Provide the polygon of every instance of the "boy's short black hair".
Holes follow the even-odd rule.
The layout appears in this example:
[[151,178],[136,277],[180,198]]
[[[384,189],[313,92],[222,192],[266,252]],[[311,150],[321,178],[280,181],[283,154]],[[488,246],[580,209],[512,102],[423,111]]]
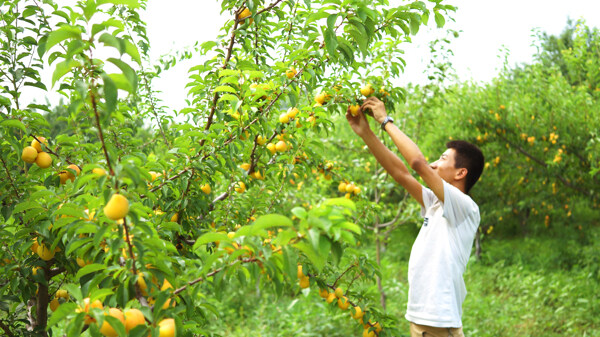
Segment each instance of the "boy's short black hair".
[[467,195],[480,177],[484,167],[484,156],[481,150],[475,145],[469,142],[462,140],[454,140],[446,143],[446,147],[450,149],[454,149],[456,154],[455,159],[455,168],[466,168],[468,172],[467,174],[465,187]]

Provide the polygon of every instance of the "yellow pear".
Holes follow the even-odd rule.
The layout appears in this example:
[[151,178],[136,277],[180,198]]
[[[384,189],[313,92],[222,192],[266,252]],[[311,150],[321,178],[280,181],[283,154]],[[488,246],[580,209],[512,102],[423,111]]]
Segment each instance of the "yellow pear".
[[295,77],[297,73],[296,69],[294,67],[290,67],[287,71],[286,69],[286,77],[289,79],[291,79]]
[[301,278],[299,284],[300,282],[300,287],[303,289],[308,288],[310,285],[310,281],[308,276],[305,276]]
[[126,197],[120,194],[114,193],[111,198],[104,208],[104,212],[106,216],[110,219],[114,220],[118,220],[124,218],[127,214],[129,210],[129,202]]
[[125,327],[127,334],[132,329],[139,325],[145,325],[145,319],[143,314],[140,310],[135,308],[133,308],[125,310],[124,314],[125,320]]
[[367,84],[360,89],[361,94],[367,97],[373,94],[375,90],[372,88],[371,84]]
[[343,290],[339,287],[335,289],[335,295],[338,299],[343,297],[344,295]]
[[358,116],[360,110],[360,106],[358,105],[351,105],[349,109],[352,116]]
[[206,194],[210,194],[211,192],[211,187],[208,183],[204,185],[201,188],[202,191]]
[[158,323],[159,329],[159,337],[174,337],[175,335],[175,323],[174,319],[170,318],[167,318]]
[[280,141],[279,140],[275,146],[276,151],[281,152],[287,151],[288,147],[285,141],[281,140]]

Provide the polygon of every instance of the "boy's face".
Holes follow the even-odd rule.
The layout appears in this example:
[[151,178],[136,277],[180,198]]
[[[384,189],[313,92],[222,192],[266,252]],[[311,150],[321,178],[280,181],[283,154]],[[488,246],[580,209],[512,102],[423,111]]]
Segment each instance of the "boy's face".
[[438,160],[430,164],[430,167],[444,180],[449,183],[453,182],[457,172],[459,169],[455,168],[455,149],[449,148],[442,154]]

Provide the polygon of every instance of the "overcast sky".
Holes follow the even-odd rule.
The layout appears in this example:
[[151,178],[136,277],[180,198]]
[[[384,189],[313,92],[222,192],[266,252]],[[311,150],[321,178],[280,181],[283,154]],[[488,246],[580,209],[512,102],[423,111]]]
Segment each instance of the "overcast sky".
[[[589,26],[600,27],[600,0],[594,0],[464,0],[454,0],[446,2],[459,8],[454,15],[455,22],[448,22],[447,27],[461,31],[460,37],[454,41],[451,47],[455,55],[452,62],[461,80],[487,81],[494,77],[502,66],[501,50],[505,48],[509,50],[509,64],[530,62],[535,51],[532,45],[535,40],[533,36],[533,28],[553,34],[559,34],[565,26],[568,18],[585,20]],[[196,41],[213,40],[219,34],[218,30],[226,19],[220,16],[220,4],[215,0],[177,0],[173,1],[149,0],[147,10],[143,17],[148,26],[148,33],[151,44],[151,58],[155,59],[171,51],[192,45]],[[404,57],[408,64],[402,82],[422,83],[425,79],[423,72],[426,62],[422,59],[422,55],[428,55],[428,42],[441,34],[439,29],[429,28],[413,37],[413,46],[406,46],[406,53]],[[172,109],[179,109],[185,106],[185,84],[187,80],[187,71],[195,62],[185,62],[166,73],[154,83],[156,89],[163,91],[162,97]],[[430,26],[435,24],[432,18]]]

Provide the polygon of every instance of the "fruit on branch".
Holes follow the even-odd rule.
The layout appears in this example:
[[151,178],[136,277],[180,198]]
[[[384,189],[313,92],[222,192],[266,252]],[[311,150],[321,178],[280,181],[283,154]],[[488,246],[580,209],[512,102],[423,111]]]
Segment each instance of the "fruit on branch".
[[[43,151],[41,144],[41,143],[37,141],[39,140],[33,139],[31,143],[31,147],[33,147],[38,153]],[[48,142],[47,142],[46,138],[42,137],[36,137],[46,146],[48,146]]]
[[106,175],[106,171],[102,168],[93,168],[92,171],[92,173],[99,177]]
[[351,312],[352,319],[353,318],[357,320],[361,320],[364,315],[364,313],[360,307],[361,306],[355,306],[354,308],[354,312]]
[[294,67],[290,67],[287,71],[286,69],[286,77],[289,79],[291,79],[295,77],[297,73],[296,69]]
[[358,105],[351,105],[349,109],[352,116],[358,116],[360,110],[360,106]]
[[262,146],[263,145],[266,143],[266,138],[261,135],[259,135],[256,140],[257,144]]
[[210,194],[212,190],[210,185],[208,183],[201,186],[202,193],[203,191],[206,194]]
[[38,155],[38,153],[35,148],[31,146],[28,146],[23,149],[21,159],[27,163],[32,164],[35,162]]
[[[242,21],[239,22],[242,26],[245,22],[244,18],[245,19],[251,16],[252,14],[252,13],[248,8],[244,8],[240,14],[238,14],[237,19]],[[252,18],[249,19],[249,24],[252,24],[254,20]]]
[[57,310],[60,304],[58,298],[55,298],[51,300],[49,304],[50,308],[53,312]]
[[143,314],[140,310],[135,308],[133,308],[125,310],[124,314],[125,322],[125,328],[127,333],[134,328],[139,325],[145,325],[145,319]]
[[76,175],[79,175],[80,171],[79,167],[77,165],[71,164],[66,168],[73,170],[77,173],[75,175],[69,171],[68,170],[62,171],[59,174],[61,184],[65,184],[67,180],[71,180],[73,182],[75,179]]
[[299,282],[301,288],[304,289],[309,287],[310,285],[310,278],[307,276],[305,276],[301,278]]
[[[82,312],[88,313],[91,307],[92,308],[103,309],[103,305],[101,301],[97,300],[94,300],[90,305],[90,298],[88,297],[83,299],[84,306],[83,308],[79,307],[76,311],[77,313]],[[84,319],[84,322],[87,326],[96,320],[91,317],[92,316],[86,315]]]
[[167,318],[158,323],[159,329],[159,337],[174,337],[175,335],[175,323],[174,319],[170,318]]
[[114,220],[119,220],[125,217],[129,210],[129,202],[126,197],[120,194],[115,193],[103,209],[104,213],[109,219]]
[[268,145],[267,143],[267,149],[272,153],[270,154],[275,154],[277,150],[276,149],[276,145],[273,143],[269,143]]
[[374,93],[375,91],[372,87],[370,83],[368,83],[360,89],[360,93],[366,97],[368,97]]
[[275,146],[276,151],[279,152],[285,152],[288,148],[287,143],[285,141],[281,140],[280,141],[279,140]]
[[289,117],[287,113],[282,113],[279,117],[279,122],[283,124],[285,124],[289,122]]
[[348,300],[345,296],[342,296],[342,297],[338,299],[338,307],[342,310],[347,310],[350,304]]
[[35,157],[35,162],[39,167],[44,169],[50,167],[52,163],[52,159],[51,157],[48,153],[44,152],[39,152],[37,155],[36,159]]
[[343,290],[339,287],[338,286],[335,290],[334,295],[335,293],[335,295],[338,299],[343,297],[344,295],[344,294]]
[[[110,324],[105,320],[102,325],[100,329],[100,333],[107,337],[118,337],[118,334]],[[105,313],[105,316],[110,316],[115,318],[119,320],[124,326],[125,324],[125,319],[123,313],[120,309],[116,308],[110,308],[108,312],[109,313]]]
[[246,187],[245,183],[240,181],[241,182],[236,183],[235,190],[236,192],[241,193],[245,192],[246,188]]
[[329,291],[328,293],[327,289],[320,289],[319,292],[319,296],[325,299],[327,299],[329,295]]
[[37,248],[36,252],[41,259],[45,261],[49,261],[50,260],[54,257],[58,247],[54,251],[49,248],[44,244],[40,244]]

